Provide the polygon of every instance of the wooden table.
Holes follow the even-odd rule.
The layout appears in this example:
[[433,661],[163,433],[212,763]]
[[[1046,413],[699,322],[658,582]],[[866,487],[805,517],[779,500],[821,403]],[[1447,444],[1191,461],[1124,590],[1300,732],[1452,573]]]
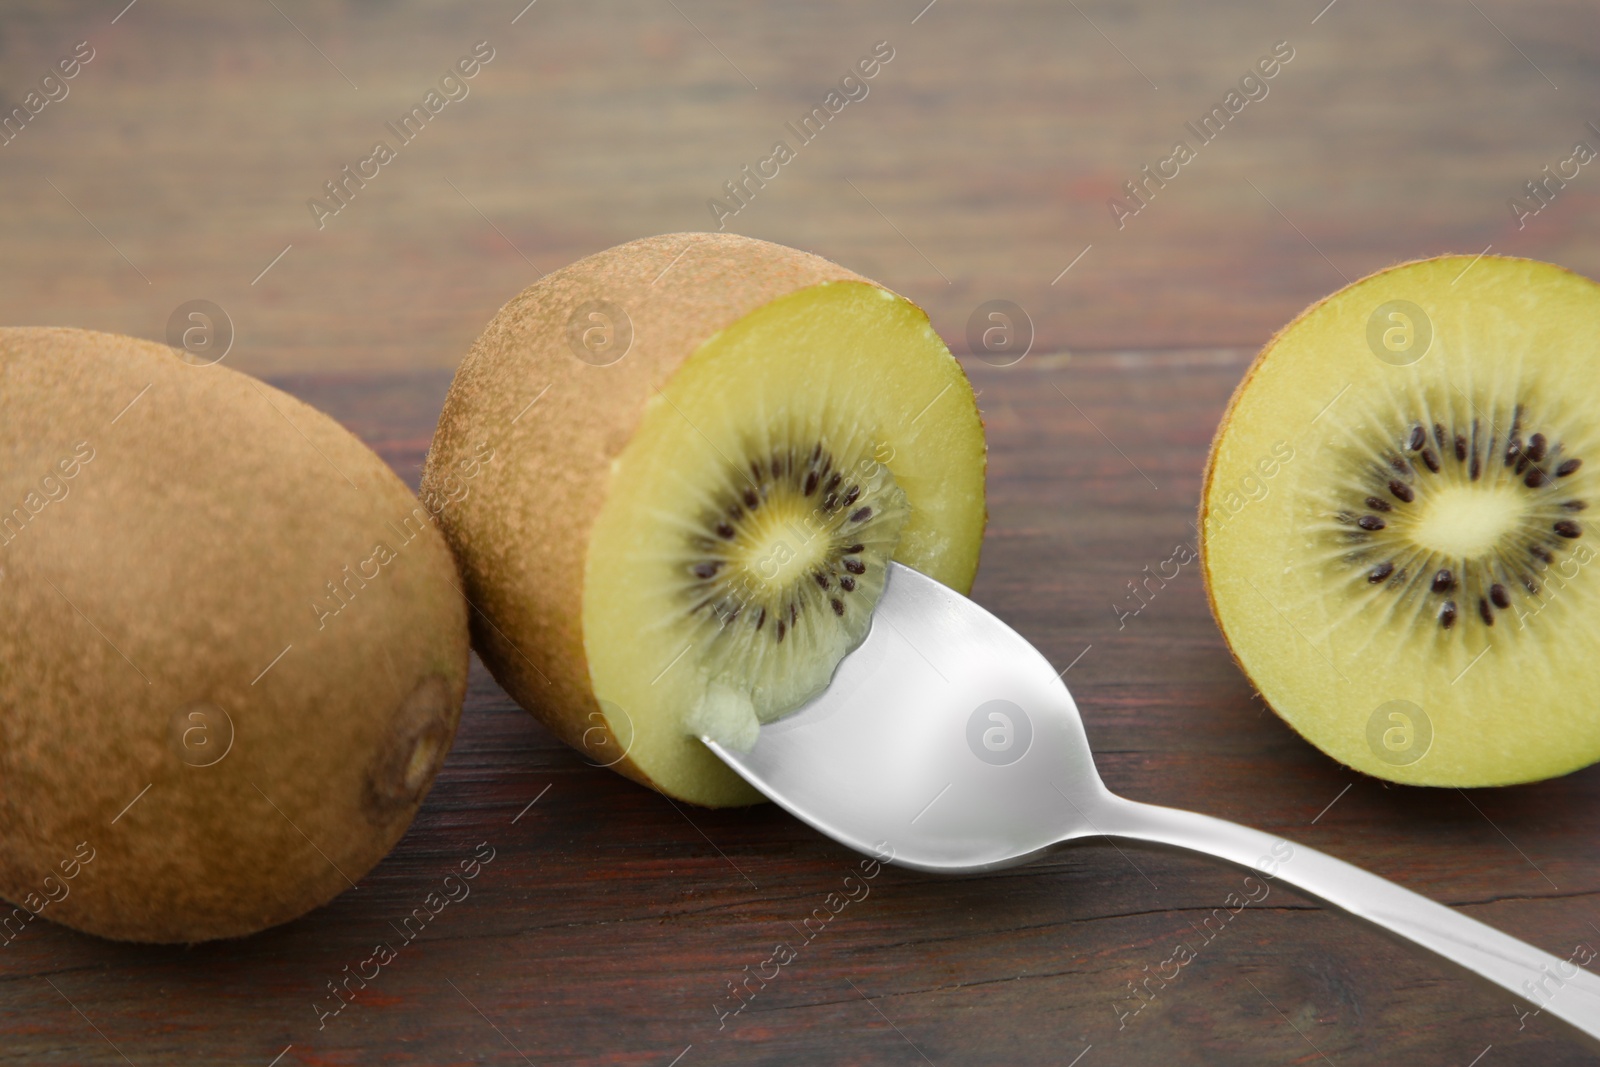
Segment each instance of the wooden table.
[[[1600,767],[1534,786],[1467,793],[1396,788],[1354,775],[1299,740],[1256,698],[1225,652],[1192,565],[1120,624],[1128,584],[1190,539],[1206,443],[1251,350],[1307,302],[1387,262],[1445,251],[1529,254],[1600,274],[1600,171],[1589,165],[1522,227],[1506,204],[1600,122],[1594,9],[1582,0],[1421,0],[1408,4],[1013,0],[781,5],[724,0],[403,6],[289,0],[221,7],[196,0],[18,0],[0,20],[0,114],[84,39],[96,56],[0,155],[1,323],[80,325],[164,339],[172,309],[194,298],[221,303],[236,327],[230,365],[266,376],[345,421],[413,483],[455,361],[499,305],[543,271],[637,235],[712,226],[705,203],[881,39],[897,50],[870,89],[729,223],[732,229],[823,253],[919,300],[958,351],[973,307],[993,297],[1018,301],[1037,327],[1035,353],[1009,369],[967,360],[990,428],[992,519],[975,595],[1065,668],[1111,789],[1246,822],[1368,867],[1566,958],[1580,942],[1600,947]],[[0,955],[0,1064],[924,1064],[1586,1063],[1544,1018],[1519,1019],[1514,1003],[1282,888],[1240,913],[1136,1016],[1129,993],[1238,888],[1240,873],[1198,858],[1085,845],[1024,869],[951,880],[887,869],[737,1016],[729,993],[839,887],[854,858],[776,810],[687,810],[586,763],[514,707],[479,667],[455,750],[409,836],[357,889],[301,921],[234,944],[129,948],[37,923]],[[306,204],[481,39],[496,55],[458,100],[320,230]],[[1296,56],[1223,134],[1120,228],[1106,206],[1280,39]],[[319,1030],[318,999],[480,842],[495,851],[467,900],[451,906],[349,1007]]]
[[[1491,1044],[1489,1064],[1588,1062],[1546,1019],[1520,1024],[1511,1001],[1279,886],[1204,943],[1195,929],[1239,887],[1242,873],[1200,858],[1086,844],[1020,870],[948,879],[889,869],[806,943],[797,931],[856,864],[856,857],[772,807],[729,811],[690,810],[591,765],[550,737],[477,667],[456,747],[408,837],[358,888],[302,920],[239,942],[180,948],[124,947],[40,923],[0,957],[0,1063],[97,1063],[159,1062],[291,1063],[597,1063],[1066,1064],[1092,1045],[1080,1064],[1336,1062],[1466,1064]],[[975,595],[1065,668],[1109,787],[1134,798],[1198,809],[1330,851],[1566,957],[1579,942],[1598,945],[1600,767],[1534,786],[1466,792],[1392,787],[1339,767],[1293,735],[1253,694],[1225,651],[1191,566],[1119,626],[1126,584],[1189,539],[1206,443],[1247,353],[1220,349],[1030,357],[1007,369],[967,361],[991,432],[991,523]],[[378,379],[305,376],[277,381],[345,421],[413,480],[449,377],[424,372]],[[448,907],[354,1003],[318,1029],[325,990],[482,842],[495,853],[466,900]],[[1180,941],[1201,948],[1177,979],[1132,1018],[1128,984],[1158,970]],[[798,956],[736,1016],[729,985],[756,971],[781,942]]]

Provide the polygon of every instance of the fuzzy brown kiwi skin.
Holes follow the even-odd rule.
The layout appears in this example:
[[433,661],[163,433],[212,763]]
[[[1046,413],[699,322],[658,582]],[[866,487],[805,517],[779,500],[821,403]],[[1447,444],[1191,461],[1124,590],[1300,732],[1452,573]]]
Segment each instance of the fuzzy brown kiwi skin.
[[[38,511],[0,553],[0,892],[7,900],[76,929],[123,941],[190,942],[241,936],[294,918],[347,890],[386,854],[408,827],[452,739],[464,698],[469,655],[466,610],[448,547],[388,465],[331,418],[271,387],[221,366],[191,367],[163,344],[83,330],[0,328],[0,507],[10,508],[82,440],[94,453],[65,484],[69,491]],[[322,627],[312,604],[346,564],[360,565],[380,539],[398,554]],[[226,711],[234,732],[225,754],[183,747],[192,707]],[[410,517],[416,532],[404,544],[386,525]],[[227,739],[218,719],[210,718],[205,736],[220,745]]]
[[[681,233],[642,239],[597,253],[540,280],[505,304],[471,348],[452,384],[425,467],[423,490],[443,491],[446,479],[481,448],[492,448],[497,458],[463,500],[441,514],[442,526],[459,560],[473,612],[474,645],[493,675],[512,697],[565,742],[649,788],[659,788],[610,734],[591,686],[582,630],[583,585],[591,527],[606,501],[611,465],[637,430],[648,403],[703,342],[779,297],[828,282],[875,283],[816,255],[735,234]],[[599,368],[578,359],[567,342],[567,319],[574,310],[590,300],[606,300],[625,310],[632,324],[633,347],[615,364]],[[523,408],[548,386],[548,392],[526,413]],[[514,486],[516,478],[539,487]]]
[[[1203,478],[1198,511],[1199,553],[1208,606],[1236,666],[1259,695],[1259,689],[1247,670],[1224,625],[1214,595],[1206,529],[1207,507],[1218,460],[1219,447],[1252,380],[1282,338],[1302,321],[1343,292],[1394,271],[1436,260],[1474,258],[1463,254],[1446,254],[1401,262],[1374,272],[1312,303],[1272,335],[1254,358],[1232,394],[1210,445]],[[1558,266],[1526,257],[1497,256],[1492,257],[1548,266]],[[1573,270],[1557,267],[1566,273],[1579,277]],[[1280,714],[1280,720],[1293,725]]]

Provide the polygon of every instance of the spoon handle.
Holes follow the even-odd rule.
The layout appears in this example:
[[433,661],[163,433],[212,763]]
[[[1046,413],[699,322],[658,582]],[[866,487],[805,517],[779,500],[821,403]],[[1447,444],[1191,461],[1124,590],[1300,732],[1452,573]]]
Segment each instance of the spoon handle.
[[1561,959],[1376,875],[1308,847],[1211,816],[1112,797],[1104,809],[1096,812],[1095,829],[1104,836],[1199,852],[1249,868],[1258,875],[1263,900],[1266,880],[1279,879],[1414,945],[1427,949],[1514,994],[1530,1013],[1542,1011],[1563,1020],[1591,1039],[1591,1047],[1600,1047],[1600,978],[1578,965],[1594,958],[1594,951],[1581,944],[1570,959]]

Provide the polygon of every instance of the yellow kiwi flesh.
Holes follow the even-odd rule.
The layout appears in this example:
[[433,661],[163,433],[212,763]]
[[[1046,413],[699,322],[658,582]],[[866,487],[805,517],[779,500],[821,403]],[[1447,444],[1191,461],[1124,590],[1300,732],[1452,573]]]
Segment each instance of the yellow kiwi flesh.
[[1466,787],[1526,782],[1561,774],[1600,760],[1600,661],[1594,622],[1600,602],[1587,510],[1599,495],[1600,285],[1552,265],[1502,257],[1449,256],[1396,267],[1357,282],[1307,310],[1266,345],[1232,400],[1213,446],[1202,504],[1203,568],[1213,609],[1234,656],[1271,706],[1300,733],[1334,758],[1365,772],[1404,783]]
[[[964,592],[975,574],[982,517],[982,443],[972,396],[959,368],[916,307],[877,286],[836,281],[801,291],[760,308],[703,346],[652,402],[613,470],[609,498],[590,535],[583,614],[590,673],[596,695],[631,718],[642,766],[655,782],[725,782],[725,769],[675,716],[654,709],[690,709],[689,727],[725,725],[731,743],[751,741],[735,721],[693,717],[708,681],[690,653],[677,659],[691,639],[714,640],[727,634],[686,634],[673,621],[683,611],[678,584],[662,579],[681,556],[678,523],[687,492],[711,481],[735,455],[769,462],[775,447],[750,448],[752,436],[835,443],[839,466],[856,475],[879,457],[911,504],[892,557]],[[752,577],[759,580],[764,560],[775,570],[825,538],[802,505],[758,543]],[[825,658],[809,663],[809,681],[779,711],[790,710],[822,686],[853,642],[806,650]],[[791,622],[787,640],[796,643],[818,628],[814,615]],[[753,627],[747,607],[727,630]],[[770,637],[747,645],[751,651],[782,647]],[[761,632],[785,622],[770,616]],[[722,621],[708,612],[708,628]]]
[[330,418],[265,384],[219,366],[191,366],[165,345],[77,329],[2,329],[0,335],[0,622],[0,894],[13,904],[5,936],[20,936],[35,915],[118,940],[188,942],[242,935],[295,918],[349,888],[386,854],[407,828],[450,744],[464,697],[468,654],[466,611],[447,547],[424,509],[383,461]]
[[[475,633],[481,656],[512,695],[593,759],[677,798],[708,805],[748,804],[760,798],[698,741],[702,733],[735,745],[824,686],[838,660],[864,635],[888,558],[897,559],[965,592],[975,573],[984,520],[982,427],[970,385],[922,312],[904,298],[809,254],[731,235],[680,234],[640,241],[601,253],[530,287],[496,317],[459,372],[430,455],[426,486],[483,440],[511,458],[444,519],[480,615]],[[623,311],[632,346],[614,362],[581,358],[564,327],[573,314],[596,304]]]

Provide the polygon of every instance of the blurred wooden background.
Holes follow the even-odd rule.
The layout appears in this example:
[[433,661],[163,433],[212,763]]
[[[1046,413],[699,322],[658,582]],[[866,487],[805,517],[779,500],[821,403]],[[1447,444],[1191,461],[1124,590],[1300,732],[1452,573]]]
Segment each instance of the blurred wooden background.
[[[1445,251],[1527,254],[1600,274],[1600,172],[1589,166],[1520,231],[1506,201],[1562,161],[1600,119],[1600,15],[1592,3],[1476,0],[1157,3],[1084,1],[753,4],[709,0],[440,4],[264,0],[220,5],[162,0],[8,3],[0,17],[0,101],[7,113],[76,42],[88,40],[96,56],[0,155],[0,204],[8,259],[0,322],[86,326],[158,338],[179,303],[208,298],[228,310],[238,333],[232,364],[256,372],[451,367],[497,307],[542,272],[635,236],[713,226],[706,204],[744,164],[754,165],[879,40],[895,50],[863,101],[852,103],[728,224],[738,231],[816,251],[893,286],[924,305],[957,348],[973,307],[995,297],[1017,301],[1036,322],[1039,350],[1257,344],[1308,302],[1379,266]],[[495,51],[462,101],[451,103],[319,232],[305,202],[353,164],[479,40]],[[1105,201],[1171,148],[1279,40],[1295,55],[1216,140],[1119,231]]]
[[[1012,299],[1035,324],[1034,354],[1012,368],[968,360],[991,433],[991,522],[975,596],[1065,667],[1112,789],[1251,823],[1366,866],[1566,957],[1578,942],[1600,945],[1600,767],[1538,786],[1466,793],[1390,788],[1327,761],[1264,709],[1225,653],[1192,567],[1124,628],[1113,609],[1130,581],[1188,539],[1208,437],[1252,350],[1308,302],[1383,264],[1445,251],[1529,254],[1600,274],[1599,169],[1588,165],[1521,229],[1506,202],[1584,140],[1600,148],[1600,20],[1593,5],[1570,2],[1048,3],[741,4],[714,2],[418,4],[116,0],[0,7],[0,118],[83,40],[95,56],[0,152],[1,323],[81,325],[164,340],[173,309],[200,298],[225,308],[237,334],[228,364],[268,377],[349,424],[413,483],[454,364],[497,307],[544,271],[641,234],[712,227],[707,201],[822,99],[850,66],[887,40],[894,60],[734,218],[730,229],[818,251],[919,300],[958,352],[976,305]],[[0,1063],[608,1063],[692,1067],[708,1063],[1353,1063],[1478,1064],[1588,1062],[1548,1021],[1277,887],[1123,1028],[1116,1007],[1238,883],[1238,873],[1198,858],[1084,847],[1023,869],[958,880],[889,871],[750,1008],[719,1029],[716,1006],[834,887],[854,858],[771,807],[728,813],[681,810],[560,747],[477,669],[458,744],[411,834],[356,890],[301,921],[238,943],[157,949],[117,946],[37,923],[0,955]],[[312,1005],[478,841],[499,850],[473,892],[324,1030]],[[1295,55],[1218,138],[1119,230],[1106,203],[1178,139],[1281,40]],[[371,146],[481,40],[494,59],[320,231],[305,203]]]

